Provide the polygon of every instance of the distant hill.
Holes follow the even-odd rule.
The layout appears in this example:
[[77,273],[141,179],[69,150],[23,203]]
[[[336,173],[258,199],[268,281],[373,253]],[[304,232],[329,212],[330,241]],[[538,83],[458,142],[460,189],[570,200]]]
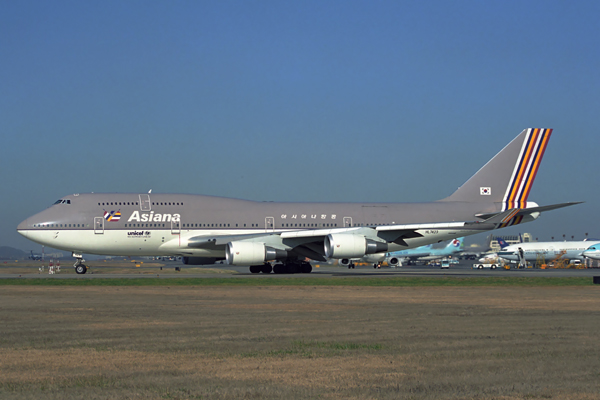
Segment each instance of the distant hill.
[[6,260],[15,259],[20,259],[27,258],[27,253],[21,250],[7,246],[0,246],[0,259]]

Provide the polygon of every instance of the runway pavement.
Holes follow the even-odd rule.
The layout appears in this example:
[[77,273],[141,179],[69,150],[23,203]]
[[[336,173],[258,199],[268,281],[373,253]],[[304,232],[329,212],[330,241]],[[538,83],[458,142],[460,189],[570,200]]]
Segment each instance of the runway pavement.
[[[207,266],[207,269],[218,269],[220,273],[203,272],[201,268],[194,266],[194,272],[187,272],[188,268],[178,263],[167,264],[162,270],[158,268],[137,268],[118,273],[104,272],[104,267],[93,267],[84,275],[73,274],[73,268],[69,266],[63,267],[61,273],[50,275],[47,271],[40,273],[33,268],[25,273],[6,273],[0,265],[0,279],[17,278],[72,279],[123,278],[213,278],[227,278],[231,279],[244,278],[269,279],[273,277],[290,279],[316,277],[320,278],[333,277],[378,277],[382,278],[403,276],[418,277],[520,277],[587,277],[600,276],[600,269],[549,269],[545,270],[529,268],[525,269],[472,269],[473,261],[464,261],[459,264],[452,265],[449,269],[442,269],[431,266],[412,266],[392,268],[384,267],[377,269],[367,266],[358,266],[354,269],[326,264],[315,264],[312,274],[253,274],[249,272],[248,267],[242,267],[219,264]],[[180,267],[182,271],[175,271],[175,267]]]

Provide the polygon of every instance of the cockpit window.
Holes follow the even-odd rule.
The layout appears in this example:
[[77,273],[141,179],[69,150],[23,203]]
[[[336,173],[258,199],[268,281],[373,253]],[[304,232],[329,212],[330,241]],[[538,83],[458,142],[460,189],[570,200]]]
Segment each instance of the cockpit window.
[[60,204],[71,204],[71,201],[70,200],[60,199],[56,201],[53,205]]

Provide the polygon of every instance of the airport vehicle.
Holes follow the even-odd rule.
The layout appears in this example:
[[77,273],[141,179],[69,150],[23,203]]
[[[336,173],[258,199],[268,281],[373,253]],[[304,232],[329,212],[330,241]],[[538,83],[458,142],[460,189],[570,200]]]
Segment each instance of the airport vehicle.
[[497,263],[486,263],[480,262],[478,263],[474,263],[472,267],[474,269],[488,269],[486,268],[492,269],[496,269],[501,265]]
[[566,203],[542,206],[527,200],[552,129],[525,129],[449,197],[429,203],[293,203],[263,202],[190,194],[90,193],[65,196],[43,211],[24,220],[17,228],[19,233],[30,240],[53,248],[70,251],[75,259],[76,272],[82,274],[87,271],[82,253],[134,256],[181,256],[186,265],[207,265],[223,259],[230,265],[248,265],[252,273],[308,273],[313,269],[307,259],[322,261],[329,259],[358,258],[368,255],[402,250],[536,220],[544,212],[578,203]]
[[417,248],[388,253],[386,260],[389,266],[396,266],[400,262],[406,261],[410,264],[418,261],[422,261],[426,262],[435,260],[450,256],[454,254],[459,253],[464,249],[464,237],[460,237],[449,242],[446,247],[439,249],[432,248],[431,245],[424,246]]
[[498,252],[498,256],[504,259],[512,261],[526,261],[535,262],[542,258],[546,261],[562,259],[583,261],[585,257],[590,257],[591,252],[585,253],[589,248],[600,243],[600,241],[595,242],[585,241],[565,241],[561,242],[534,242],[514,244],[506,246],[501,243],[502,250]]
[[442,269],[449,269],[450,265],[450,260],[446,259],[442,259],[440,263],[441,270]]

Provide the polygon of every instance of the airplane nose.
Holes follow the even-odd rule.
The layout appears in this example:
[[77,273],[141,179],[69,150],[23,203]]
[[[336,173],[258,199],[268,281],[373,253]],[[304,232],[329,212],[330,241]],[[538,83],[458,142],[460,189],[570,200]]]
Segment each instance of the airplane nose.
[[24,235],[22,236],[27,237],[28,231],[28,225],[27,220],[28,222],[27,218],[26,220],[22,222],[17,226],[17,230],[19,234]]

